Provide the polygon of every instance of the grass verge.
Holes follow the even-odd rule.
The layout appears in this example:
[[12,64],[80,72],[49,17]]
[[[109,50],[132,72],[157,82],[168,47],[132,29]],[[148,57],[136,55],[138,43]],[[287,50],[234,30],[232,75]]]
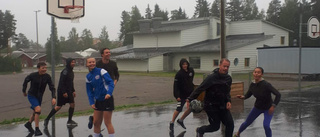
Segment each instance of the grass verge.
[[[166,100],[168,101],[156,102],[152,102],[145,104],[133,104],[127,105],[115,106],[115,111],[120,111],[133,108],[142,107],[150,106],[161,105],[171,104],[174,103],[174,100]],[[11,120],[5,120],[1,122],[0,121],[0,125],[12,124],[17,123],[25,122],[29,120],[29,118],[24,117],[22,118],[15,118]],[[91,108],[90,110],[80,111],[74,112],[74,116],[81,116],[93,114],[93,110]],[[59,113],[55,115],[56,118],[65,117],[69,116],[68,115],[68,112],[62,112],[64,113]],[[40,115],[40,120],[46,118],[46,115]]]

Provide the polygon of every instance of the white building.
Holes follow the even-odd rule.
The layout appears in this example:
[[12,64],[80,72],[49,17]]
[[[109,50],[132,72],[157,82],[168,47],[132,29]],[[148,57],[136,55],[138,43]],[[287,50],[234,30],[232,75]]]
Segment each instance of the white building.
[[[181,58],[186,58],[190,63],[193,68],[197,71],[206,72],[211,71],[218,66],[220,57],[220,20],[211,16],[210,18],[203,18],[168,21],[162,21],[161,18],[157,18],[145,20],[140,20],[140,30],[136,32],[132,32],[133,38],[133,45],[129,45],[111,50],[113,57],[117,61],[118,67],[120,71],[168,71],[179,70],[179,62]],[[231,62],[230,71],[238,71],[253,70],[253,68],[257,66],[257,48],[266,45],[271,46],[275,45],[280,46],[288,46],[289,30],[269,22],[261,20],[252,20],[248,21],[226,22],[226,56]]]

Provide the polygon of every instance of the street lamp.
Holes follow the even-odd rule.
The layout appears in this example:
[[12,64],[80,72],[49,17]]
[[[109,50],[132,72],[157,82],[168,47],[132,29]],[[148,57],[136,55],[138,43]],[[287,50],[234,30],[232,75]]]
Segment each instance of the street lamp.
[[[36,14],[36,36],[37,44],[36,42],[37,49],[37,53],[39,58],[39,50],[38,37],[38,17],[37,16],[38,12],[42,11],[40,10],[38,10],[33,12],[37,13]],[[39,59],[38,57],[38,61],[39,63]]]

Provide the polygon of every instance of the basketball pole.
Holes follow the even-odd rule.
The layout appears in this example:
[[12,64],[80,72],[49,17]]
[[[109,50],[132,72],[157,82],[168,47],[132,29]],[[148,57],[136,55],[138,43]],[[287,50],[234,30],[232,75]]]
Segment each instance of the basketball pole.
[[[52,76],[51,74],[52,78],[52,82],[55,86],[55,63],[54,52],[55,54],[54,49],[55,51],[54,45],[55,41],[54,43],[55,30],[54,32],[55,28],[55,21],[53,15],[51,18],[51,64]],[[52,118],[52,136],[55,137],[55,115],[53,115]],[[52,109],[56,108],[55,107],[55,105],[52,105]]]

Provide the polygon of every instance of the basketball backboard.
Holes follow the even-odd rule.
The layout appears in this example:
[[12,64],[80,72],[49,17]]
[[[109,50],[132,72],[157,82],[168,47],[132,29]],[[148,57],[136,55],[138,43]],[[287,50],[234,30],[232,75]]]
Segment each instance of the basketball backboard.
[[47,14],[62,19],[73,19],[83,17],[85,13],[85,0],[47,0]]
[[309,37],[312,38],[318,38],[320,35],[320,24],[317,18],[315,17],[311,17],[308,21],[307,27],[308,25],[307,32]]

